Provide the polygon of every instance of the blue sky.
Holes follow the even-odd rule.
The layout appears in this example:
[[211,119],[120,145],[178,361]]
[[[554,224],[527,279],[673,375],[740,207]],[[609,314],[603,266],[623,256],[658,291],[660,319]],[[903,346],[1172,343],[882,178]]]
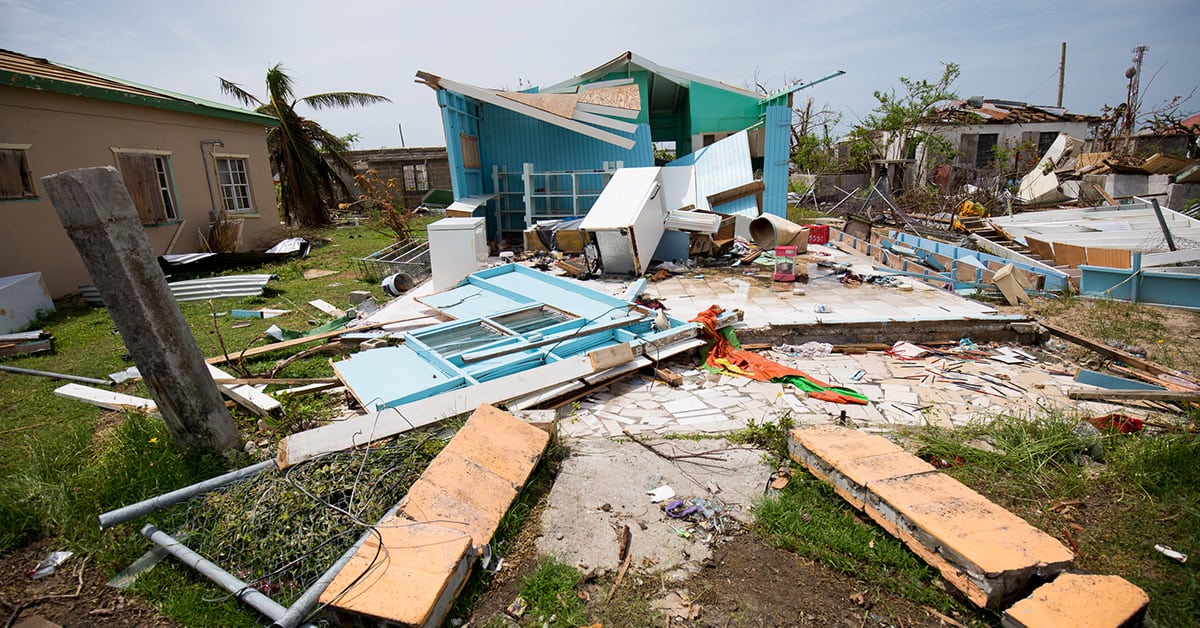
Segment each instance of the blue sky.
[[[960,96],[982,96],[1054,105],[1061,41],[1068,44],[1064,104],[1073,112],[1098,113],[1102,105],[1123,102],[1132,47],[1148,44],[1142,79],[1145,107],[1191,92],[1200,82],[1200,1],[1186,0],[1056,2],[1013,0],[1008,2],[859,0],[772,2],[613,0],[604,3],[548,2],[263,0],[184,2],[169,0],[76,1],[0,0],[0,47],[150,85],[232,104],[219,90],[217,75],[239,83],[254,94],[262,94],[265,69],[282,61],[302,95],[341,90],[365,91],[391,97],[392,103],[348,111],[306,112],[335,133],[360,133],[358,148],[400,145],[399,124],[407,146],[445,144],[433,91],[412,81],[417,69],[479,86],[517,88],[519,84],[548,85],[592,68],[630,49],[660,64],[741,86],[751,87],[755,79],[772,90],[793,79],[812,80],[840,68],[848,74],[810,89],[816,105],[841,112],[849,125],[871,112],[874,90],[899,86],[897,77],[937,78],[943,62],[958,62],[963,73],[955,87]],[[1189,112],[1200,111],[1200,90],[1185,107]]]

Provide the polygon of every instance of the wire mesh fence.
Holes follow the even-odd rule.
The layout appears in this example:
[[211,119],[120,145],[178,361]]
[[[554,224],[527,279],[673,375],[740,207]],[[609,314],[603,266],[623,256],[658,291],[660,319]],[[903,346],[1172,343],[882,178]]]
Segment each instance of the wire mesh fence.
[[280,472],[273,469],[221,487],[143,518],[140,523],[152,523],[204,557],[287,608],[393,506],[399,502],[452,435],[455,426],[411,432],[378,446],[331,453]]

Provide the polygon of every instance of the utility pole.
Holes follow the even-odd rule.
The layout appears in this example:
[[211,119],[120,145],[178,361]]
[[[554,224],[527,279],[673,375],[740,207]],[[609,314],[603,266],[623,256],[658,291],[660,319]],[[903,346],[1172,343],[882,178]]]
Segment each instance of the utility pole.
[[1133,64],[1127,71],[1125,75],[1129,82],[1124,124],[1124,145],[1123,150],[1128,150],[1129,145],[1136,122],[1137,112],[1140,102],[1140,74],[1144,56],[1148,49],[1147,45],[1139,45],[1132,50],[1133,56],[1132,60]]
[[45,191],[98,289],[174,440],[182,446],[223,451],[240,448],[240,435],[205,364],[203,357],[159,267],[132,200],[118,171],[110,166],[68,171],[41,178]]
[[1057,101],[1057,107],[1061,108],[1063,105],[1063,101],[1065,77],[1065,66],[1067,42],[1062,42],[1061,47],[1061,51],[1059,79]]

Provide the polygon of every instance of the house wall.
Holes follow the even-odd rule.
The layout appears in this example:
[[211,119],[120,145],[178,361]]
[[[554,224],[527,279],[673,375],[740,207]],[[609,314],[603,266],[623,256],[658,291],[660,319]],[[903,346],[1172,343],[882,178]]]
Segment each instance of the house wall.
[[[406,208],[416,208],[430,189],[453,189],[450,165],[446,148],[442,147],[412,147],[410,148],[387,148],[349,151],[350,160],[359,173],[368,169],[376,170],[380,179],[384,181],[393,177],[404,187],[403,196]],[[428,184],[424,190],[419,185],[409,186],[405,183],[404,166],[425,165]]]
[[196,252],[202,250],[197,228],[207,234],[213,204],[209,189],[220,203],[211,160],[208,165],[213,186],[208,185],[199,140],[210,138],[222,139],[225,147],[214,149],[220,153],[248,155],[247,168],[255,214],[246,215],[239,251],[268,246],[282,237],[263,125],[20,88],[0,86],[0,143],[31,144],[26,154],[39,198],[27,200],[0,200],[4,228],[0,228],[0,276],[41,271],[52,297],[57,298],[77,291],[79,286],[93,283],[46,195],[40,177],[83,167],[118,166],[112,148],[170,151],[176,206],[182,220],[144,227],[154,253],[163,254],[177,230],[181,232],[172,253]]
[[1089,125],[1085,122],[1043,122],[1024,124],[997,124],[951,127],[940,130],[938,134],[947,139],[959,152],[955,164],[970,168],[975,167],[976,154],[972,140],[982,134],[990,134],[994,133],[998,135],[997,146],[1008,149],[1018,146],[1023,142],[1031,142],[1035,149],[1020,156],[1024,159],[1029,159],[1035,162],[1042,155],[1035,150],[1041,132],[1064,132],[1073,137],[1082,139],[1087,137]]
[[[978,139],[980,134],[998,134],[996,146],[1009,150],[1029,141],[1033,149],[1019,152],[1014,162],[1005,168],[1022,174],[1034,166],[1043,154],[1036,149],[1042,132],[1064,133],[1082,139],[1088,136],[1088,124],[1084,122],[1070,122],[1056,121],[1022,124],[999,124],[941,127],[930,131],[947,140],[958,153],[953,163],[960,177],[977,171]],[[932,174],[933,162],[926,145],[922,144],[916,149],[915,158],[918,165],[915,178],[920,181],[928,181]],[[903,148],[898,142],[889,141],[886,151],[886,158],[893,160],[904,159]]]

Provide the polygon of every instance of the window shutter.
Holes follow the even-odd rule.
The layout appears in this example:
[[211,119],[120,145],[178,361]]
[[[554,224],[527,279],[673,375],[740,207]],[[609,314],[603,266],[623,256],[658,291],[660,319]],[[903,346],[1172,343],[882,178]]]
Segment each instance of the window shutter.
[[146,153],[118,153],[118,164],[127,189],[138,211],[140,221],[144,224],[158,223],[167,220],[166,210],[158,180],[154,156]]
[[479,169],[481,165],[478,143],[478,138],[474,136],[466,134],[460,134],[460,144],[464,169]]
[[24,150],[0,149],[0,198],[15,199],[24,198],[30,194],[32,190],[27,190],[23,172],[25,168],[24,157]]

